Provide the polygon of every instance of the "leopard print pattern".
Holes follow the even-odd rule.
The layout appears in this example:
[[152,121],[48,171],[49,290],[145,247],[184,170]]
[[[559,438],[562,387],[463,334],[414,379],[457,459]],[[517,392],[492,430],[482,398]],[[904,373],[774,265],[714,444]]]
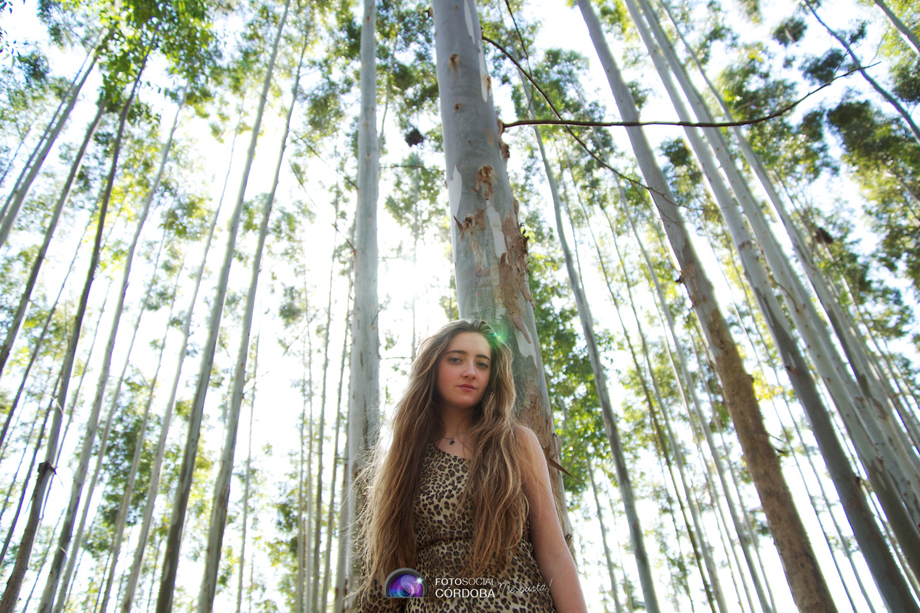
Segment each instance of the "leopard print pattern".
[[415,528],[419,558],[415,568],[427,582],[427,597],[423,599],[406,599],[406,613],[435,613],[502,612],[541,613],[554,611],[551,597],[534,558],[528,523],[524,537],[507,568],[499,576],[463,577],[463,568],[473,536],[472,514],[468,505],[461,504],[461,496],[469,476],[470,461],[446,452],[432,444],[424,457],[418,496],[415,506]]
[[369,596],[357,604],[358,613],[555,613],[548,585],[544,582],[534,557],[528,521],[524,536],[507,567],[498,577],[464,577],[462,569],[472,540],[473,530],[471,510],[461,502],[461,495],[468,479],[470,460],[445,452],[432,443],[424,456],[418,495],[414,509],[418,557],[414,569],[422,576],[427,588],[427,597],[400,599]]

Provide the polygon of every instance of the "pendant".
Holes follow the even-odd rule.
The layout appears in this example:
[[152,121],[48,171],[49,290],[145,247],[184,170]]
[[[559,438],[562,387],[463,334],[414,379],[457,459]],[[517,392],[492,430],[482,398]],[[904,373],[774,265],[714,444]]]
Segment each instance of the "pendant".
[[449,443],[450,445],[454,445],[455,441],[455,439],[453,438],[451,438]]

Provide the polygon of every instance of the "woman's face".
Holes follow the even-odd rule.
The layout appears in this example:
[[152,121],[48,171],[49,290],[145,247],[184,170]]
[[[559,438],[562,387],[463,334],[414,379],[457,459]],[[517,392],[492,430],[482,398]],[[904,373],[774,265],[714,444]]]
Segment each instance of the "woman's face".
[[476,332],[462,332],[455,336],[438,359],[437,368],[437,389],[441,408],[468,410],[479,404],[489,383],[491,366],[491,351],[488,343],[484,336]]

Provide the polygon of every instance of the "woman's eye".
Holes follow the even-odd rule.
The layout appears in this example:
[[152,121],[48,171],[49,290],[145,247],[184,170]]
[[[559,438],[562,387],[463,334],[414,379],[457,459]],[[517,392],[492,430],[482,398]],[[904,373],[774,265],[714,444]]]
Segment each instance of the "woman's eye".
[[479,367],[483,369],[487,369],[489,368],[489,364],[481,362],[478,365]]

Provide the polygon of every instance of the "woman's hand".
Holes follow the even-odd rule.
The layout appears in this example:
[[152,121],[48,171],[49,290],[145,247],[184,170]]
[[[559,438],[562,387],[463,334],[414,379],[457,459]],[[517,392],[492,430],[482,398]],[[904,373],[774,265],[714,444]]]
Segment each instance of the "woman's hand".
[[529,504],[529,516],[531,527],[531,537],[536,561],[543,578],[549,586],[557,613],[582,613],[587,610],[573,558],[566,544],[554,503],[546,459],[539,441],[533,431],[521,425],[517,434],[523,439],[522,446],[527,458],[527,469],[524,475],[524,488]]

